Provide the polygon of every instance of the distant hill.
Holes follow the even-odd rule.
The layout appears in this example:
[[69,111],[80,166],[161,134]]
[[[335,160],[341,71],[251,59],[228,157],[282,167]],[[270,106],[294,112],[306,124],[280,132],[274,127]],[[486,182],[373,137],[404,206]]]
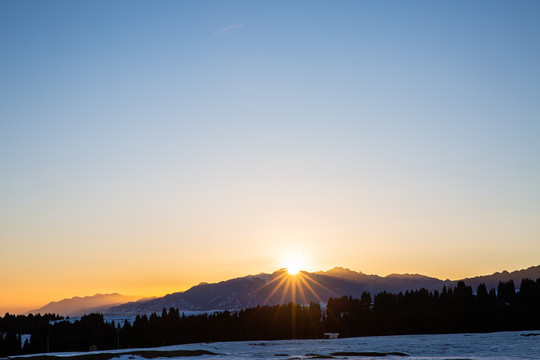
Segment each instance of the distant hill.
[[[350,295],[358,298],[364,290],[373,294],[384,291],[397,293],[415,289],[425,288],[432,291],[456,285],[457,281],[443,280],[417,274],[392,274],[385,277],[365,274],[339,267],[324,272],[320,271],[311,273],[303,272],[294,277],[288,274],[284,268],[271,274],[250,275],[212,284],[202,283],[183,292],[173,293],[159,298],[114,306],[107,310],[105,314],[124,315],[147,314],[154,312],[159,312],[164,308],[174,307],[184,311],[203,311],[247,308],[259,305],[270,305],[290,302],[294,300],[298,303],[325,302],[331,297]],[[513,279],[518,288],[522,278],[528,278],[535,279],[540,278],[540,266],[509,273],[505,271],[501,273],[467,279],[463,279],[467,285],[471,285],[475,289],[480,282],[486,283],[488,289],[496,288],[499,281]]]
[[475,290],[479,283],[484,283],[488,289],[492,288],[496,289],[499,282],[513,280],[516,288],[519,288],[521,280],[526,278],[535,280],[540,278],[540,266],[534,266],[526,269],[510,272],[507,271],[497,272],[491,275],[481,276],[470,278],[462,279],[466,284],[472,286]]
[[137,300],[141,297],[131,296],[126,296],[115,293],[111,294],[97,294],[92,296],[80,297],[74,297],[70,299],[64,299],[60,301],[50,303],[40,308],[28,312],[28,313],[37,314],[53,313],[65,316],[80,316],[87,313],[98,312],[102,312],[113,306]]

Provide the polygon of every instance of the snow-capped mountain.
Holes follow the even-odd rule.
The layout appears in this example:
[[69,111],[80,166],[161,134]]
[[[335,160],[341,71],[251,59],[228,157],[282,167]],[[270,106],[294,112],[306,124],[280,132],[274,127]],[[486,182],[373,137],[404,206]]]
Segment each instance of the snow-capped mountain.
[[[432,291],[455,285],[458,281],[442,280],[418,274],[392,274],[385,277],[374,275],[369,275],[343,268],[337,267],[325,272],[302,272],[298,275],[290,276],[284,268],[271,274],[250,275],[212,284],[203,283],[193,287],[186,291],[169,294],[163,297],[147,301],[134,302],[111,307],[104,313],[114,315],[124,315],[147,314],[172,307],[185,311],[200,311],[234,309],[238,309],[263,305],[270,305],[295,301],[296,303],[325,302],[331,297],[350,295],[354,297],[360,297],[363,291],[368,291],[373,295],[381,291],[396,292],[424,288]],[[476,286],[481,282],[485,283],[490,289],[496,287],[498,282],[513,279],[517,288],[522,278],[540,278],[540,266],[510,273],[504,272],[476,278],[464,279],[467,285]]]
[[[202,283],[182,292],[173,293],[162,297],[139,300],[135,297],[116,294],[99,294],[92,296],[72,298],[50,303],[28,313],[55,313],[67,316],[78,316],[86,313],[101,312],[111,315],[132,315],[159,312],[164,308],[177,308],[182,311],[203,311],[247,308],[259,305],[268,305],[291,302],[302,303],[317,302],[324,303],[331,297],[349,295],[359,298],[364,290],[374,295],[381,291],[396,292],[424,288],[432,291],[455,285],[457,281],[444,280],[417,274],[391,274],[387,276],[370,275],[340,267],[336,267],[327,271],[311,272],[304,272],[292,277],[284,268],[271,274],[249,275],[212,284]],[[522,278],[540,279],[540,265],[526,269],[510,272],[504,271],[484,276],[462,279],[475,290],[478,283],[485,283],[488,289],[496,288],[499,281],[513,280],[517,289]]]

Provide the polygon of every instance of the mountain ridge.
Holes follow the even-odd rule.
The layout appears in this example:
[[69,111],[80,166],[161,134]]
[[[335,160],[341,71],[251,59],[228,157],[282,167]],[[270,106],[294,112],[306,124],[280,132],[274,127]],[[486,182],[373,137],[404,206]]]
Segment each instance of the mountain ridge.
[[122,295],[117,293],[105,294],[98,293],[98,294],[83,297],[77,296],[56,301],[52,301],[45,305],[35,310],[28,311],[27,314],[48,313],[53,313],[64,316],[79,316],[91,312],[102,312],[113,306],[141,299],[141,296],[136,296]]
[[[235,278],[214,283],[202,282],[184,291],[171,293],[161,297],[145,298],[125,296],[117,293],[109,294],[97,294],[92,296],[76,297],[51,302],[44,306],[27,313],[55,313],[66,316],[79,316],[85,313],[100,312],[109,315],[126,315],[147,314],[160,311],[164,308],[175,307],[182,311],[201,311],[238,309],[260,305],[272,305],[292,301],[308,303],[312,301],[324,303],[331,297],[347,295],[359,297],[364,290],[374,294],[384,291],[397,293],[416,289],[425,288],[432,291],[456,285],[460,280],[475,289],[479,283],[484,283],[488,289],[496,288],[499,281],[513,280],[517,288],[522,278],[540,279],[540,265],[510,272],[505,270],[488,275],[484,275],[456,280],[444,280],[420,274],[399,274],[393,273],[385,276],[371,275],[341,267],[335,267],[326,271],[307,272],[302,270],[297,277],[289,275],[286,269],[280,269],[272,273],[262,273]],[[293,293],[293,287],[297,294],[296,298]],[[298,283],[294,284],[294,278]]]
[[[311,272],[301,271],[296,285],[288,282],[288,277],[295,280],[295,276],[287,275],[286,269],[281,269],[270,274],[263,273],[230,279],[211,284],[196,285],[186,291],[173,293],[147,302],[140,302],[136,304],[129,303],[112,307],[105,312],[111,315],[129,315],[158,312],[165,308],[176,307],[180,310],[189,311],[231,310],[262,305],[272,305],[294,301],[300,303],[308,303],[312,301],[325,302],[331,297],[350,295],[354,297],[360,297],[363,291],[367,291],[374,295],[379,292],[386,291],[395,293],[424,288],[432,291],[456,285],[459,280],[443,280],[419,274],[390,274],[386,276],[370,275],[340,267],[335,267],[325,272],[323,271]],[[505,271],[471,278],[462,279],[468,285],[475,287],[481,282],[485,283],[488,289],[496,287],[499,281],[515,280],[517,288],[522,278],[540,278],[540,266],[534,266],[526,269],[509,272]],[[295,293],[304,295],[294,298]]]

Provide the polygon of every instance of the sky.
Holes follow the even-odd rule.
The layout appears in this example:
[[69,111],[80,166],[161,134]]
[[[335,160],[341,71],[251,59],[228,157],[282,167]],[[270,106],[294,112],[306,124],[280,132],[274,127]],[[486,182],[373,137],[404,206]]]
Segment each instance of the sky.
[[280,269],[287,257],[302,257],[304,270],[315,271],[340,266],[370,274],[419,273],[449,280],[540,265],[540,1],[111,1],[51,1],[2,0],[0,8],[0,314],[27,311],[62,298],[117,292],[128,295],[157,296],[187,289],[194,285]]

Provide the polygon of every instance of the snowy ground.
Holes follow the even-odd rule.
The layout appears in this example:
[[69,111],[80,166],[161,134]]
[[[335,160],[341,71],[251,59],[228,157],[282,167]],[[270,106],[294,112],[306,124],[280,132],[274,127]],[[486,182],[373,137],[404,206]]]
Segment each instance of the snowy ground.
[[[149,350],[165,352],[175,350],[204,350],[218,354],[192,357],[194,359],[209,359],[218,360],[241,359],[277,359],[281,360],[296,359],[329,358],[348,359],[380,359],[382,356],[368,356],[357,354],[335,355],[339,352],[359,353],[374,352],[384,355],[392,352],[403,353],[410,356],[386,355],[385,359],[476,359],[540,359],[540,336],[522,336],[529,334],[540,334],[540,331],[524,331],[522,332],[506,332],[483,334],[419,335],[389,336],[354,338],[331,340],[297,340],[232,342],[188,344],[148,349]],[[145,360],[141,356],[125,353],[131,350],[107,351],[103,352],[119,354],[114,360]],[[66,356],[75,354],[59,353],[53,355]],[[180,359],[184,357],[168,357],[172,359]]]

